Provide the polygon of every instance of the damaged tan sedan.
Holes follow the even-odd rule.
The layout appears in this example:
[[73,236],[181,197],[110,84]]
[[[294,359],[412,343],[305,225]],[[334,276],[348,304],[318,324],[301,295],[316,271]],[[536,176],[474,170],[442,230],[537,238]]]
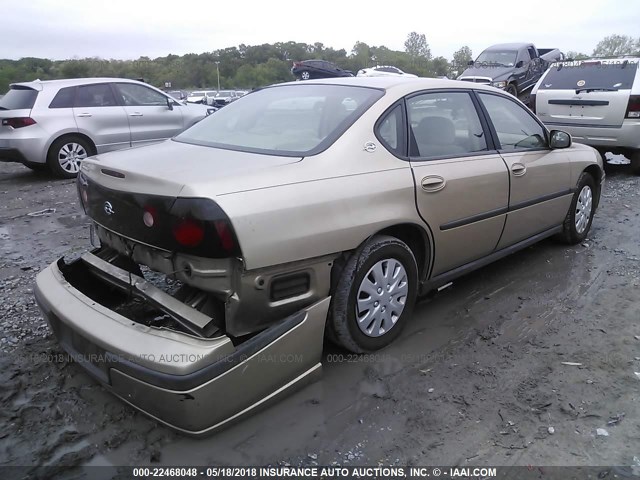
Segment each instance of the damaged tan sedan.
[[591,147],[572,144],[568,133],[550,131],[515,98],[491,87],[447,80],[390,78],[346,78],[277,85],[252,92],[165,143],[95,156],[84,161],[77,181],[83,211],[91,218],[94,248],[74,261],[58,260],[38,275],[36,296],[63,348],[84,368],[121,399],[169,426],[193,435],[214,431],[319,375],[324,336],[353,352],[371,352],[391,343],[409,320],[416,297],[490,262],[553,235],[571,243],[581,242],[589,231],[604,176],[601,156]]

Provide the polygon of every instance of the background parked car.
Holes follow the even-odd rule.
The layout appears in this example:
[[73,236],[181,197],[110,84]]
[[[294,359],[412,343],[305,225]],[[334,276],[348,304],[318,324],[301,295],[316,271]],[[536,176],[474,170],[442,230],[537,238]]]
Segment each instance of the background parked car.
[[377,66],[375,67],[367,68],[359,70],[356,76],[394,76],[417,77],[417,75],[407,73],[398,68],[394,66]]
[[503,89],[512,95],[517,96],[533,87],[548,67],[551,62],[563,59],[563,54],[557,49],[537,49],[533,43],[506,43],[491,46],[482,52],[475,61],[470,61],[469,66],[458,78],[458,80],[487,84]]
[[194,91],[189,93],[186,100],[188,103],[203,104],[205,103],[205,99],[206,91]]
[[215,102],[214,99],[218,92],[215,90],[207,90],[209,91],[205,91],[204,100],[204,104],[208,105],[213,106]]
[[167,91],[166,93],[176,99],[182,101],[186,101],[186,99],[188,95],[186,91],[180,90],[170,90],[172,91]]
[[324,60],[304,60],[306,61],[294,62],[291,71],[296,78],[300,80],[305,80],[323,78],[346,77],[351,77],[355,75],[350,71],[341,69],[332,63]]
[[218,107],[222,107],[234,101],[239,97],[236,92],[237,91],[231,90],[220,90],[218,93],[217,91],[215,95],[212,99],[212,105]]
[[203,106],[182,104],[158,89],[134,80],[113,78],[86,78],[78,79],[39,81],[12,84],[10,90],[0,101],[0,161],[20,162],[32,169],[47,168],[60,177],[74,177],[77,173],[82,160],[97,153],[156,142],[172,137],[206,116],[212,109]]
[[640,173],[640,57],[631,58],[597,59],[556,64],[547,70],[532,91],[532,103],[534,110],[542,121],[552,128],[560,128],[570,133],[575,141],[593,146],[604,155],[607,151],[624,155],[631,160],[631,170],[636,174]]

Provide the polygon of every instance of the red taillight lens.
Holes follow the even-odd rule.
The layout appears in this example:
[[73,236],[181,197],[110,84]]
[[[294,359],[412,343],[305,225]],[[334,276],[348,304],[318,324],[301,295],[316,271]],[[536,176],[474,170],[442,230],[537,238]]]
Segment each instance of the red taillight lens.
[[229,227],[226,221],[216,221],[215,224],[216,231],[220,240],[223,249],[229,252],[233,251],[234,247],[234,241],[233,236]]
[[186,219],[180,221],[173,229],[173,234],[175,239],[180,245],[188,247],[196,247],[203,241],[205,233],[204,229],[200,223],[190,219]]
[[17,117],[13,118],[7,118],[2,120],[2,126],[9,126],[15,129],[24,127],[36,124],[36,121],[30,117]]
[[626,118],[640,119],[640,95],[631,95],[629,99],[628,105],[627,107]]

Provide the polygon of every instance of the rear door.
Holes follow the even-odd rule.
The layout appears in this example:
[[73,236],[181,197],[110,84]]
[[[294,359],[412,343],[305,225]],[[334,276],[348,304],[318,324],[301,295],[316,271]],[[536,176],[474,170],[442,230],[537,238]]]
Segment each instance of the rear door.
[[551,68],[545,76],[538,88],[536,99],[536,110],[539,117],[545,124],[554,125],[594,126],[615,128],[622,125],[625,115],[638,64],[627,62],[614,63],[584,62],[580,64],[560,64]]
[[129,125],[126,114],[122,106],[119,106],[110,83],[99,83],[61,89],[55,97],[51,108],[55,108],[57,101],[63,106],[67,98],[75,92],[73,112],[78,131],[88,136],[96,144],[97,153],[102,153],[130,146],[131,139]]
[[152,143],[173,137],[182,131],[184,127],[183,114],[177,103],[170,109],[167,102],[167,98],[164,94],[143,85],[131,83],[115,83],[116,91],[128,118],[131,131],[131,142],[133,146]]
[[509,186],[509,177],[504,161],[494,148],[480,120],[470,92],[458,91],[427,92],[408,98],[406,102],[410,134],[410,160],[416,188],[416,203],[421,216],[432,229],[435,246],[435,260],[431,276],[436,276],[489,254],[495,249],[504,226],[508,204]]
[[567,150],[551,150],[548,146],[547,131],[524,106],[509,97],[502,95],[485,92],[477,92],[497,138],[499,151],[509,170],[510,184],[509,208],[503,233],[497,249],[501,249],[561,224],[567,214],[572,197],[569,154]]

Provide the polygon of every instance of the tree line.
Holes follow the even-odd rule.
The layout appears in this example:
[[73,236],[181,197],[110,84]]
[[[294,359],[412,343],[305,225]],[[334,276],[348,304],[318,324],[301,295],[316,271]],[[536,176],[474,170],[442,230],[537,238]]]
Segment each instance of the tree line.
[[[57,60],[29,57],[18,60],[0,60],[0,93],[7,92],[10,83],[36,80],[85,77],[101,77],[141,78],[152,85],[163,87],[169,81],[172,89],[190,89],[217,88],[219,75],[221,89],[249,89],[294,79],[290,71],[293,62],[308,59],[324,59],[355,73],[360,69],[377,65],[393,65],[406,72],[428,77],[455,77],[463,71],[472,56],[472,50],[467,46],[463,46],[454,53],[451,59],[440,56],[433,56],[425,35],[411,31],[404,44],[404,51],[392,50],[384,46],[371,46],[358,40],[349,53],[344,49],[334,49],[319,42],[308,44],[291,41],[249,46],[244,44],[199,54],[169,55],[152,59],[144,56],[134,60],[92,58]],[[640,39],[619,35],[611,35],[599,42],[591,55],[614,56],[628,54],[640,54]],[[585,54],[577,52],[567,52],[568,56],[576,59],[587,58]]]

